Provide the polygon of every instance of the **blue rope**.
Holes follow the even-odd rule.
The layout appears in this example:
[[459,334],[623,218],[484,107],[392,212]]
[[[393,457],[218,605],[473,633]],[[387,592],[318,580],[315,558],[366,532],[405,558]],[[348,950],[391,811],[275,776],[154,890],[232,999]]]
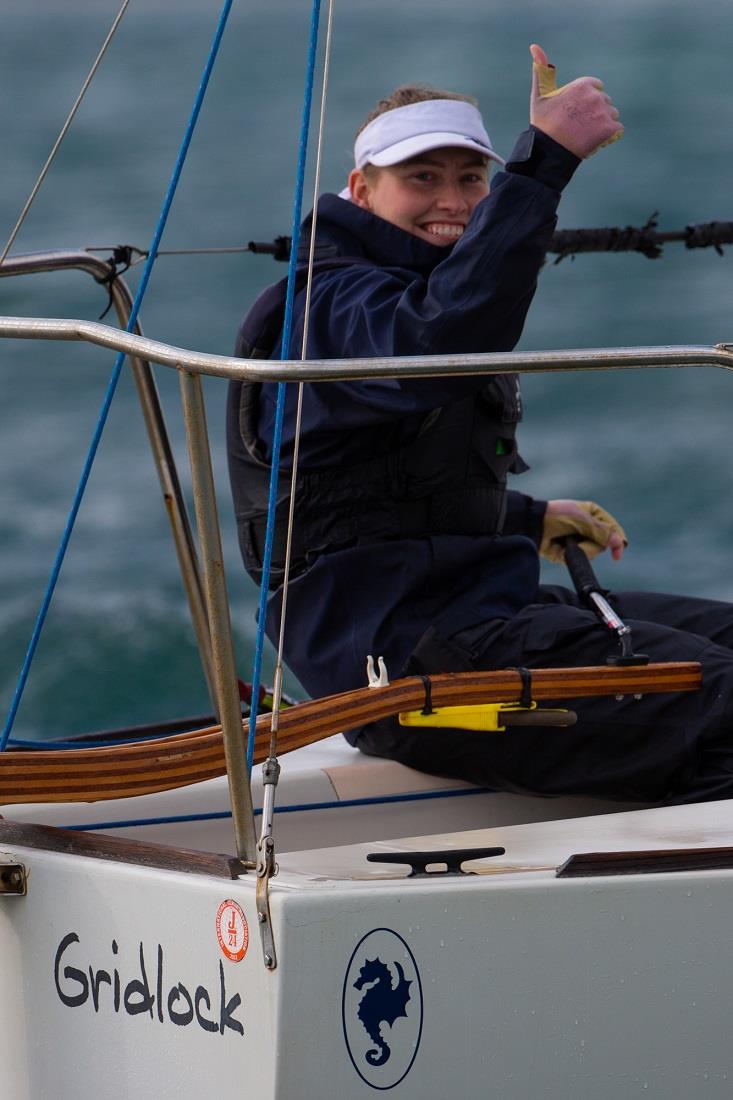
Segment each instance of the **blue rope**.
[[[107,419],[126,355],[119,353],[108,385],[71,508],[19,677],[10,709],[0,741],[0,752],[5,749],[12,730],[40,637],[55,589],[77,516]],[[145,294],[160,243],[216,58],[233,0],[225,0],[191,113],[149,251],[126,331],[133,332],[142,301]]]
[[[260,681],[265,638],[265,624],[275,527],[275,516],[286,392],[286,383],[279,383],[274,426],[268,509],[252,681],[252,701],[249,724],[247,755],[247,767],[251,774],[253,762]],[[297,173],[293,207],[290,254],[281,352],[280,359],[289,359],[292,331],[294,294],[301,226],[303,193],[320,15],[320,0],[313,0],[307,68],[298,155]]]
[[[476,787],[478,788],[465,788],[387,796],[372,796],[341,801],[337,800],[317,803],[294,804],[275,807],[274,813],[289,813],[419,801],[470,796],[495,792],[490,788]],[[116,828],[197,822],[201,821],[230,819],[232,815],[230,811],[223,811],[170,816],[102,822],[80,825],[62,826],[73,831],[92,831]],[[262,809],[254,809],[255,816],[261,815]]]

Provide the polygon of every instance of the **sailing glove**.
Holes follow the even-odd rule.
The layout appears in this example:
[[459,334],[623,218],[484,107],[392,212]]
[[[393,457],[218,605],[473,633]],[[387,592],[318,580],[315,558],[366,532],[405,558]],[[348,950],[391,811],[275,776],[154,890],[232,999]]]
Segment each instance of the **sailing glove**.
[[[605,549],[614,535],[620,537],[624,546],[629,545],[624,529],[613,516],[593,501],[556,500],[548,503],[548,507],[544,517],[542,538],[539,550],[540,555],[546,559],[555,562],[564,562],[564,550],[558,540],[571,535],[579,536],[580,546],[591,559]],[[618,544],[618,538],[614,540]]]

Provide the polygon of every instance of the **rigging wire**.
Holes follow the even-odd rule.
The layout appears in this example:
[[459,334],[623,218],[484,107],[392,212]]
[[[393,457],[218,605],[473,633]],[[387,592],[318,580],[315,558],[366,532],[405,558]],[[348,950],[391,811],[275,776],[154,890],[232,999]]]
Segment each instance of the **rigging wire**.
[[[257,702],[262,669],[269,584],[275,531],[275,518],[286,393],[286,382],[278,385],[273,435],[268,510],[263,559],[258,617],[252,677],[253,702],[250,714],[247,754],[247,766],[250,773],[253,764],[258,707]],[[313,0],[307,63],[292,217],[292,245],[290,255],[281,351],[280,359],[289,359],[293,322],[293,309],[307,152],[320,18],[320,0]]]
[[[287,530],[281,605],[280,627],[274,680],[271,731],[270,757],[275,757],[277,753],[277,738],[283,681],[283,657],[293,531],[294,513],[299,456],[304,387],[301,381],[297,389],[297,398]],[[327,27],[313,191],[313,209],[310,234],[307,277],[305,292],[303,332],[301,348],[301,361],[307,360],[309,323],[317,226],[317,203],[320,186],[325,115],[330,67],[331,44],[333,17],[333,0],[328,0]]]
[[[705,223],[689,223],[683,230],[658,231],[656,212],[641,227],[597,227],[556,230],[546,251],[559,255],[556,264],[566,257],[582,253],[611,252],[637,252],[649,259],[657,259],[663,255],[663,246],[668,243],[683,243],[687,251],[713,247],[720,256],[724,255],[722,246],[733,244],[733,222],[717,220]],[[248,253],[270,255],[277,261],[287,262],[290,256],[291,238],[280,234],[271,242],[251,241],[244,245],[159,250],[158,256],[172,256],[237,254]],[[85,250],[89,252],[111,252],[116,262],[123,262],[130,268],[145,260],[147,252],[133,245],[107,245],[103,246],[88,246]]]
[[[7,719],[0,740],[0,752],[5,749],[10,736],[40,637],[55,589],[77,516],[103,432],[126,355],[120,352],[115,362],[65,527],[19,677]],[[157,255],[158,247],[163,234],[203,102],[233,1],[225,0],[181,144],[150,247],[149,253],[128,321],[126,332],[133,332]]]
[[129,4],[130,0],[123,0],[121,7],[84,82],[80,91],[25,204],[0,257],[0,266],[4,262],[23,224],[52,164],[104,56],[119,26]]
[[[273,822],[275,810],[275,792],[281,770],[276,756],[283,682],[283,654],[294,515],[294,508],[302,414],[303,386],[300,382],[298,387],[287,526],[286,545],[280,615],[280,626],[274,680],[269,752],[263,767],[263,791],[262,822],[258,847],[258,875],[268,876],[276,871],[274,860]],[[308,259],[301,353],[301,360],[307,359],[308,330],[317,222],[317,202],[320,186],[323,140],[330,60],[333,16],[333,0],[329,0],[314,182],[314,191]],[[291,254],[291,267],[288,291],[293,287],[297,260],[297,243],[294,238]],[[276,485],[279,472],[279,454],[277,468],[273,454],[272,474]],[[271,498],[267,524],[273,518],[276,504]],[[290,331],[286,342],[283,336],[283,355],[290,347]],[[270,579],[263,576],[263,591],[266,592]],[[255,711],[257,697],[253,694],[252,712]],[[254,737],[250,736],[250,743],[254,748]],[[281,386],[284,396],[286,386]]]

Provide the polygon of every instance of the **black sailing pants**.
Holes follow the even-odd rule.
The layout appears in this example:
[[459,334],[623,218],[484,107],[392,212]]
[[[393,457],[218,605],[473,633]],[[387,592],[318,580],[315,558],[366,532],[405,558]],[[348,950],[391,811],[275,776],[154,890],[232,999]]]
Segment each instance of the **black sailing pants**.
[[[497,734],[435,729],[416,730],[397,726],[396,719],[366,727],[357,738],[357,747],[370,754],[390,757],[425,772],[468,780],[497,789],[529,792],[543,795],[580,794],[630,801],[675,803],[733,798],[733,605],[709,600],[642,592],[613,594],[611,602],[632,630],[633,648],[656,661],[700,661],[704,680],[699,692],[645,695],[642,699],[605,697],[544,701],[542,706],[568,706],[578,714],[577,726],[566,728],[535,727]],[[541,588],[539,600],[508,621],[495,620],[459,633],[435,646],[430,641],[417,647],[407,667],[407,672],[432,672],[515,667],[567,667],[605,664],[607,656],[619,652],[613,638],[593,613],[583,607],[574,593],[558,586]]]

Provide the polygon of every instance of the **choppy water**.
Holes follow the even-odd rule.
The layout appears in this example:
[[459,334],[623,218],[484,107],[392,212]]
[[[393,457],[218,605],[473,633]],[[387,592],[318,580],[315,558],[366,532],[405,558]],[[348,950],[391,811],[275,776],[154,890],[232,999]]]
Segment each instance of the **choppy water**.
[[[541,41],[565,79],[588,72],[602,76],[623,113],[625,139],[584,165],[562,201],[561,226],[642,223],[657,209],[663,229],[733,216],[729,183],[733,160],[732,6],[725,0],[616,0],[614,5],[568,0],[560,7],[532,0],[344,4],[337,1],[323,180],[329,190],[342,186],[355,124],[381,94],[403,81],[419,79],[479,95],[497,149],[507,151],[526,118],[529,41]],[[733,379],[718,370],[540,377],[527,381],[524,451],[533,466],[523,486],[535,495],[593,497],[615,512],[627,527],[632,545],[621,567],[601,566],[605,582],[733,597],[730,439],[733,420]],[[123,379],[16,726],[17,735],[45,737],[205,710],[207,703],[166,522],[132,384]],[[134,2],[16,245],[15,251],[127,242],[147,246],[220,9],[217,0]],[[236,3],[163,246],[225,246],[288,232],[310,5],[302,0]],[[65,345],[6,342],[0,346],[3,400],[0,415],[0,706],[4,717],[114,358],[111,352]],[[634,256],[583,257],[545,270],[522,345],[527,348],[731,341],[733,254],[689,253],[672,245],[658,262]],[[119,5],[117,1],[0,0],[0,137],[4,154],[0,204],[0,237],[4,242]],[[160,258],[141,317],[149,336],[227,354],[240,316],[259,288],[283,272],[266,257]],[[0,282],[0,313],[97,318],[104,305],[103,293],[86,275],[56,274]],[[255,591],[241,569],[229,515],[222,433],[223,384],[207,386],[241,672],[250,674]],[[185,484],[188,480],[175,378],[161,368],[157,375]],[[546,580],[563,580],[561,569],[547,567]]]

